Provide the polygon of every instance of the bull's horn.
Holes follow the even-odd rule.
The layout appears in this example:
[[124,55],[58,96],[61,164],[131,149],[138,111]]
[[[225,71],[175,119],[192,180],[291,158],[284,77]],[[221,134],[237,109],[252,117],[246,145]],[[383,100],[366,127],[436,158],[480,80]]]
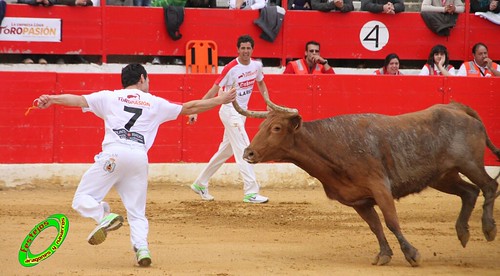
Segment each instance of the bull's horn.
[[257,118],[266,118],[269,112],[270,111],[250,111],[242,109],[237,102],[237,100],[235,100],[231,103],[233,103],[233,106],[237,112],[244,116],[248,117]]
[[266,103],[271,109],[275,110],[289,113],[298,114],[298,110],[297,109],[285,107],[277,105],[272,102],[271,101],[268,94],[268,92],[267,90],[262,92],[263,97]]

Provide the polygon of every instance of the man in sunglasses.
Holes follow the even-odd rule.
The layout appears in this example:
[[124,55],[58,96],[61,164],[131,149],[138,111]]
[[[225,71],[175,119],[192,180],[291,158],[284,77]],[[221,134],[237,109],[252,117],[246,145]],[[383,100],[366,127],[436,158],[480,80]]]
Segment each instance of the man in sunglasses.
[[287,65],[284,74],[335,74],[333,68],[328,64],[328,60],[320,56],[320,44],[315,41],[310,41],[306,43],[305,50],[305,57],[301,59],[290,61]]

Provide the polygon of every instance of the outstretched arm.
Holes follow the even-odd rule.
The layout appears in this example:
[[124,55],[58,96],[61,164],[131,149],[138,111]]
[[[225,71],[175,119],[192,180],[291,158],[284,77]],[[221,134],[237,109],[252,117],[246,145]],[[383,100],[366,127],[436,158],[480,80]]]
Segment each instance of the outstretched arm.
[[236,99],[236,89],[232,88],[231,90],[227,91],[221,91],[218,97],[212,97],[204,98],[208,95],[199,100],[195,100],[184,103],[180,114],[183,115],[197,114],[211,109],[219,105],[229,103]]
[[85,107],[89,107],[89,106],[85,98],[85,97],[79,95],[67,94],[63,94],[61,95],[41,95],[38,99],[38,108],[43,109],[47,108],[54,104],[66,106]]

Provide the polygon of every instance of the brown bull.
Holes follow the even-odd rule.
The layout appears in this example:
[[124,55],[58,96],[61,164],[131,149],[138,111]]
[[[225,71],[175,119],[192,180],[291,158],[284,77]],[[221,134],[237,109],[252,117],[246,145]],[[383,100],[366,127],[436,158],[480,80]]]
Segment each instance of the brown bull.
[[[458,238],[464,248],[470,238],[468,222],[481,189],[485,198],[482,217],[482,229],[487,241],[493,241],[497,231],[493,215],[493,209],[498,183],[487,174],[484,167],[484,152],[486,146],[500,159],[500,150],[492,144],[477,113],[467,106],[457,103],[445,105],[439,104],[422,111],[396,116],[372,114],[344,115],[304,123],[298,112],[274,105],[267,97],[266,101],[275,110],[268,112],[246,111],[236,107],[244,115],[254,117],[267,117],[260,127],[258,132],[244,153],[244,159],[251,163],[271,161],[291,162],[304,170],[321,182],[328,198],[353,207],[366,222],[379,241],[380,251],[372,264],[381,265],[389,263],[393,254],[384,234],[382,225],[374,206],[379,206],[387,226],[395,235],[408,262],[413,266],[420,265],[420,256],[417,249],[410,244],[401,231],[395,207],[394,200],[421,191],[429,186],[443,192],[459,196],[462,201],[462,207],[455,226]],[[458,173],[465,175],[475,186],[463,180]]]

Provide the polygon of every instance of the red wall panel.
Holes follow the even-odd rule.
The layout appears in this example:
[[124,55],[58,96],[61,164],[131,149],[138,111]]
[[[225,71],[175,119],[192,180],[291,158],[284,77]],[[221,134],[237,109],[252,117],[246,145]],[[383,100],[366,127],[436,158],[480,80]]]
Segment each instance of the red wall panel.
[[11,41],[0,41],[0,53],[66,54],[99,55],[103,54],[102,35],[102,31],[101,8],[95,7],[78,8],[61,6],[43,7],[34,6],[23,4],[10,4],[9,2],[5,17],[55,18],[62,18],[62,28],[61,32],[62,38],[62,42],[33,42]]
[[[180,27],[181,39],[175,41],[168,35],[162,8],[148,7],[127,7],[111,6],[80,8],[57,6],[42,9],[21,4],[9,4],[6,17],[62,18],[62,42],[24,42],[0,41],[0,53],[9,54],[30,53],[100,55],[105,63],[108,56],[117,55],[185,56],[185,47],[188,41],[196,39],[213,40],[217,43],[219,56],[231,57],[236,55],[236,38],[243,34],[250,34],[256,41],[254,57],[279,59],[283,62],[288,58],[302,57],[304,53],[304,44],[311,39],[321,42],[323,56],[332,59],[382,59],[390,52],[398,53],[403,60],[426,60],[431,47],[437,44],[442,44],[448,47],[451,60],[465,60],[470,58],[472,45],[481,40],[489,46],[490,56],[495,60],[500,60],[500,30],[497,25],[472,14],[460,14],[456,25],[448,37],[442,37],[435,34],[426,27],[418,12],[406,12],[394,15],[376,14],[358,11],[347,13],[308,11],[287,11],[280,31],[274,42],[269,42],[259,38],[262,31],[254,22],[259,16],[259,12],[250,10],[206,9],[186,8],[184,22]],[[388,44],[376,52],[364,48],[360,38],[360,30],[369,21],[376,21],[384,24],[389,35]]]
[[[438,77],[405,76],[397,77],[362,75],[307,76],[267,75],[265,79],[273,102],[280,105],[297,108],[305,120],[319,119],[342,114],[372,112],[393,115],[420,110],[437,103],[446,103],[452,100],[463,102],[477,110],[482,117],[493,142],[500,146],[500,114],[498,110],[500,78]],[[100,151],[100,145],[104,134],[102,120],[90,113],[82,113],[81,109],[57,106],[44,110],[33,110],[28,116],[24,116],[25,110],[37,96],[43,93],[90,93],[104,88],[119,89],[119,74],[21,73],[0,72],[0,79],[9,79],[4,88],[2,111],[5,117],[0,126],[3,134],[0,138],[0,163],[57,163],[92,162],[94,155]],[[222,138],[223,128],[218,116],[218,108],[199,115],[197,124],[186,126],[187,118],[183,117],[161,125],[155,144],[149,152],[150,162],[207,162],[216,150]],[[217,75],[201,74],[194,75],[176,74],[151,74],[151,93],[175,102],[183,102],[201,98],[213,84]],[[265,104],[256,89],[248,107],[254,110],[265,110]],[[247,118],[247,130],[250,137],[254,136],[262,119]],[[486,162],[490,165],[499,165],[494,157],[487,152]]]

